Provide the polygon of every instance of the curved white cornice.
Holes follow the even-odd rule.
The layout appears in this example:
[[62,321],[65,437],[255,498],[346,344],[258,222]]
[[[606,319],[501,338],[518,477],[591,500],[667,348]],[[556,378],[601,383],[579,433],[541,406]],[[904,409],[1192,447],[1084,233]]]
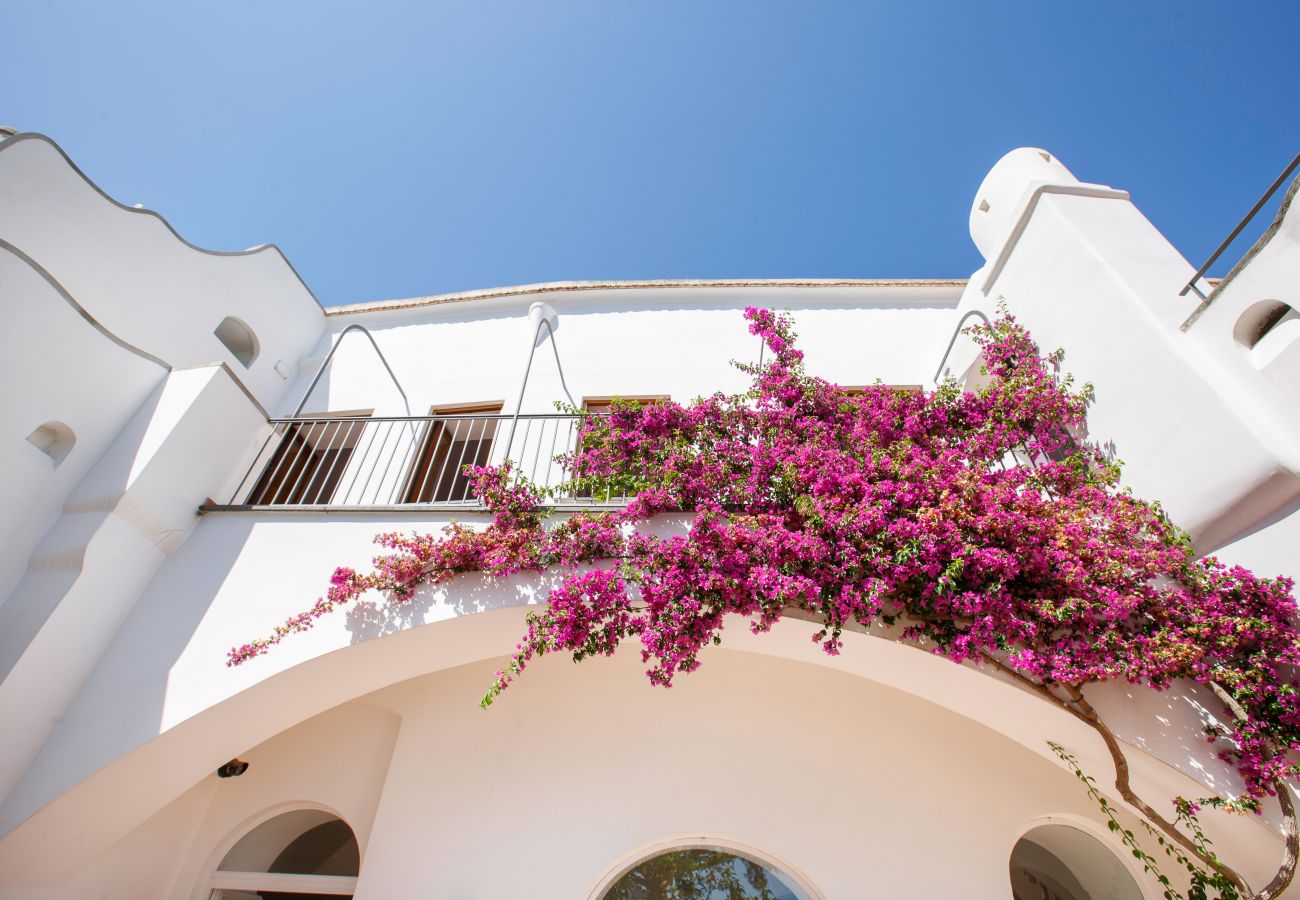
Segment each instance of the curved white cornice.
[[46,135],[36,132],[22,132],[0,141],[0,153],[24,141],[38,141],[46,144],[57,152],[67,164],[82,180],[105,200],[125,212],[152,217],[161,223],[179,243],[198,253],[218,257],[227,256],[232,257],[249,256],[269,251],[277,255],[300,283],[309,296],[324,310],[318,299],[279,247],[272,243],[262,244],[245,250],[233,251],[214,250],[198,246],[185,239],[163,215],[153,210],[129,206],[120,202],[108,194],[86,175],[57,143]]
[[325,314],[333,316],[406,309],[472,301],[551,293],[620,290],[689,289],[738,288],[744,289],[839,288],[921,288],[932,287],[960,289],[966,285],[967,279],[644,279],[630,280],[554,281],[450,293],[402,299],[371,301],[328,308]]

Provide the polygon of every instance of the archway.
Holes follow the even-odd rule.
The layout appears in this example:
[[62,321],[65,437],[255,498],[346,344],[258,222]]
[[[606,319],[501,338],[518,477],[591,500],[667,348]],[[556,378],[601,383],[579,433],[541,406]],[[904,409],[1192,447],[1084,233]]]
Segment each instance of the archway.
[[277,815],[255,827],[237,841],[225,855],[211,878],[211,900],[336,900],[340,897],[351,897],[355,890],[360,861],[358,843],[352,830],[346,823],[326,811],[302,809]]
[[1143,900],[1144,895],[1133,875],[1117,855],[1102,840],[1079,827],[1061,822],[1054,822],[1030,828],[1014,845],[1010,860],[1010,878],[1014,900]]

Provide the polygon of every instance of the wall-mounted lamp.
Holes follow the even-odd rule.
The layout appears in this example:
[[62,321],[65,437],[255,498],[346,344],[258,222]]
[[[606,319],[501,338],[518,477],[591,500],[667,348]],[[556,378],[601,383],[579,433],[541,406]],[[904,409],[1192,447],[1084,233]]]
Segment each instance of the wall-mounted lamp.
[[236,777],[243,774],[249,768],[249,763],[235,758],[224,764],[217,769],[216,773],[219,778],[227,778]]

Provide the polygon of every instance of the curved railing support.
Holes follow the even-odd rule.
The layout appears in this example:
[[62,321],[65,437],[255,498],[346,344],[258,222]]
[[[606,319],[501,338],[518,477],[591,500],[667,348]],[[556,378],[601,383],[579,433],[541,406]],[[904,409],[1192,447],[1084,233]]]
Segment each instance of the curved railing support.
[[991,325],[989,318],[982,311],[975,309],[964,314],[957,325],[954,331],[932,380],[936,385],[956,341],[965,324],[971,317],[976,316],[983,320],[985,325]]
[[367,337],[384,366],[403,400],[407,415],[412,415],[408,399],[391,367],[370,332],[363,326],[359,324],[352,324],[342,330],[330,351],[318,369],[292,416],[296,418],[301,412],[310,396],[332,360],[344,337],[350,332],[359,331]]
[[535,352],[543,324],[547,329],[559,374],[562,388],[571,406],[575,407],[579,406],[574,400],[567,386],[557,348],[553,327],[544,313],[539,319],[530,347],[529,355],[511,422],[511,426],[506,443],[505,453],[508,458],[513,446],[513,442],[518,422]]
[[[408,418],[412,416],[407,396],[386,358],[368,329],[359,324],[352,324],[343,329],[318,369],[302,398],[290,418],[298,418],[346,335],[351,332],[358,331],[364,334],[371,343],[402,398]],[[236,489],[236,497],[243,488],[253,470],[261,460],[267,448],[279,430],[278,426],[272,428]],[[232,496],[231,503],[236,499]]]

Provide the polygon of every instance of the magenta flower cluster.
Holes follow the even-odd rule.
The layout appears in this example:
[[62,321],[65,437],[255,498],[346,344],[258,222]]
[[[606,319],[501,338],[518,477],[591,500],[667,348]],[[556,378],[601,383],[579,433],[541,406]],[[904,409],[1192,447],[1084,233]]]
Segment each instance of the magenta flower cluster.
[[[1072,687],[1121,678],[1159,690],[1181,679],[1221,686],[1245,715],[1209,736],[1241,773],[1252,798],[1274,793],[1278,781],[1300,774],[1287,754],[1300,748],[1300,700],[1295,675],[1300,646],[1290,580],[1263,578],[1194,554],[1186,537],[1157,507],[1119,488],[1119,468],[1076,440],[1084,433],[1088,389],[1075,387],[1008,314],[974,330],[989,377],[987,385],[965,393],[951,382],[929,393],[877,385],[853,394],[805,373],[789,317],[750,307],[745,317],[771,353],[744,395],[707,397],[692,403],[616,404],[610,415],[585,420],[578,451],[561,459],[578,490],[633,494],[627,508],[547,520],[544,495],[503,467],[474,469],[477,495],[495,515],[484,530],[453,524],[437,535],[380,535],[385,550],[368,575],[339,568],[324,598],[262,639],[230,651],[230,664],[242,663],[367,591],[383,591],[399,604],[419,585],[440,582],[466,571],[498,576],[553,568],[564,575],[482,702],[486,706],[537,656],[562,650],[577,659],[613,653],[625,640],[637,639],[652,682],[663,686],[700,665],[700,654],[737,618],[762,633],[790,609],[813,615],[821,624],[815,638],[829,654],[841,651],[843,630],[881,625],[954,661],[1004,665],[1040,684]],[[687,533],[662,538],[635,528],[653,515],[689,513]]]

